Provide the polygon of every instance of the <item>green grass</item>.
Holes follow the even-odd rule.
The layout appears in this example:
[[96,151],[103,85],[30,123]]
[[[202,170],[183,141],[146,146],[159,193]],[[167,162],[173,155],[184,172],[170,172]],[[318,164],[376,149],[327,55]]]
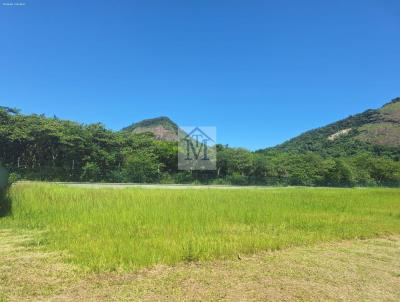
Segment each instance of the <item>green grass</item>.
[[130,270],[159,263],[172,264],[183,261],[204,260],[235,257],[240,254],[341,239],[367,237],[400,232],[400,189],[323,189],[301,188],[224,190],[220,189],[198,190],[194,189],[180,190],[131,188],[127,189],[92,189],[33,183],[13,186],[9,194],[12,201],[12,214],[0,219],[0,227],[17,230],[22,229],[44,230],[40,243],[50,250],[66,251],[71,261],[93,271]]

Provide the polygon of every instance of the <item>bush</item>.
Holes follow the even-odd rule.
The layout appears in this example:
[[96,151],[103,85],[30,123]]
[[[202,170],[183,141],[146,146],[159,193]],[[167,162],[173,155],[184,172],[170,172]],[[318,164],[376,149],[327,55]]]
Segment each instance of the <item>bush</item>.
[[190,171],[184,171],[180,172],[177,172],[174,176],[176,184],[177,183],[183,184],[187,183],[191,183],[193,179]]
[[175,179],[168,173],[163,173],[161,174],[160,183],[163,184],[173,184],[175,183]]
[[237,173],[233,173],[233,174],[227,177],[227,181],[230,183],[234,185],[244,185],[248,184],[248,179],[247,177]]
[[22,179],[21,175],[15,172],[13,172],[9,174],[8,181],[8,185],[10,185]]

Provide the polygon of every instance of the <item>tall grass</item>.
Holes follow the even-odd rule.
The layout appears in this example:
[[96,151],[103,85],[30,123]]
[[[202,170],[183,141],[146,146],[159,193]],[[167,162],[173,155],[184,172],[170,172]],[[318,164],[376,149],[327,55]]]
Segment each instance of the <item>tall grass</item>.
[[9,194],[12,201],[12,214],[0,220],[0,227],[45,230],[42,241],[49,250],[65,250],[70,256],[70,260],[91,270],[99,271],[121,269],[133,269],[158,263],[173,264],[181,261],[202,260],[235,256],[239,253],[250,253],[262,250],[276,249],[297,245],[348,238],[367,237],[383,234],[400,232],[400,189],[310,189],[304,188],[276,189],[194,190],[141,189],[137,188],[121,189],[99,189],[73,188],[60,185],[40,184],[19,184],[11,189]]

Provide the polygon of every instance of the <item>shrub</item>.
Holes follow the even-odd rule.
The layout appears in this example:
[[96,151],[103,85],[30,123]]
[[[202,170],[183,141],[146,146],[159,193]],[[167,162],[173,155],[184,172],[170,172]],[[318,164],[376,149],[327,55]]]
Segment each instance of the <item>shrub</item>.
[[8,185],[10,185],[20,180],[21,180],[21,175],[15,172],[13,172],[9,174],[8,181]]
[[235,185],[246,185],[248,182],[248,180],[246,176],[237,173],[233,173],[233,174],[227,177],[227,181],[232,184]]

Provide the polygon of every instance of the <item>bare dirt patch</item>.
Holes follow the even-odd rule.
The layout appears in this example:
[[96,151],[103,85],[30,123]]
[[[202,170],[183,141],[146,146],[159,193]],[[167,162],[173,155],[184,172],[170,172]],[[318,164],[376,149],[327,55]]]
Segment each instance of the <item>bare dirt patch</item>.
[[61,255],[45,253],[39,249],[22,243],[32,239],[31,235],[16,235],[8,231],[0,231],[0,300],[11,301],[157,301],[400,301],[400,236],[363,240],[357,240],[288,249],[283,251],[267,252],[251,256],[240,256],[241,260],[225,260],[197,263],[184,263],[174,266],[159,266],[133,273],[109,273],[85,275],[76,268],[63,263]]

